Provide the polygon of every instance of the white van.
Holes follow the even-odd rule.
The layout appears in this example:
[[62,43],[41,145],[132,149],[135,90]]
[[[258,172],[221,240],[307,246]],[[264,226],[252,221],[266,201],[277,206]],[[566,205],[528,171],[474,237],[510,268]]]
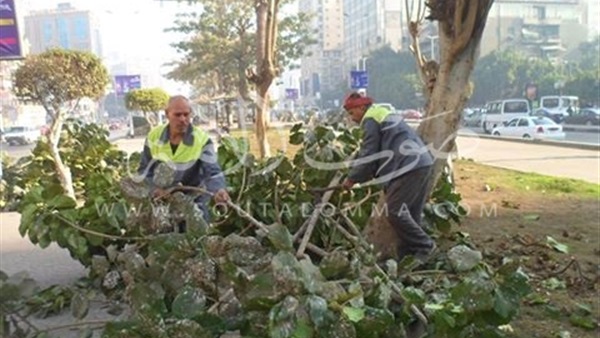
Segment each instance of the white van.
[[32,143],[37,141],[41,134],[40,128],[37,128],[29,126],[14,126],[7,129],[3,134],[3,139],[10,145],[23,145]]
[[507,99],[505,100],[501,100],[488,102],[485,107],[485,116],[482,125],[485,132],[490,133],[495,128],[502,125],[512,119],[518,117],[524,117],[529,116],[531,112],[529,102],[525,99]]
[[575,96],[564,95],[550,95],[548,96],[542,96],[540,99],[540,109],[542,109],[549,115],[561,115],[562,119],[575,113],[579,110],[579,97]]

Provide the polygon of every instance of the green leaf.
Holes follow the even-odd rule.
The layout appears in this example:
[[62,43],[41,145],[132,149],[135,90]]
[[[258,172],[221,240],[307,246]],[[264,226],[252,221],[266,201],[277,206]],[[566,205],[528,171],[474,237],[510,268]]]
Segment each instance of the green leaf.
[[365,307],[365,317],[361,320],[355,325],[357,329],[357,335],[360,337],[377,337],[385,331],[389,327],[394,323],[394,316],[389,310],[370,307]]
[[566,289],[566,284],[565,282],[560,280],[555,277],[550,278],[542,281],[541,285],[545,288],[549,290]]
[[499,314],[502,317],[508,319],[512,313],[516,312],[516,308],[515,304],[513,304],[506,298],[501,290],[497,290],[495,293],[494,302],[494,308],[495,312]]
[[278,250],[285,251],[293,251],[293,242],[292,244],[293,237],[285,226],[278,224],[274,224],[269,226],[268,227],[268,234],[267,236],[272,245]]
[[290,144],[295,145],[299,145],[303,143],[305,134],[302,132],[298,132],[290,134],[289,141]]
[[290,130],[290,134],[293,134],[299,131],[300,131],[303,126],[303,124],[301,123],[298,123],[294,124]]
[[52,240],[48,234],[43,234],[42,236],[38,236],[38,245],[43,249],[48,247],[52,242]]
[[472,249],[465,245],[460,244],[454,247],[448,251],[448,258],[453,268],[460,272],[472,270],[482,261],[483,257],[481,252]]
[[140,314],[146,315],[150,317],[163,316],[167,313],[167,309],[163,299],[164,297],[164,291],[152,286],[147,282],[136,282],[131,291],[131,306],[133,310]]
[[73,316],[77,319],[82,319],[88,314],[89,308],[89,300],[83,294],[79,293],[75,293],[72,298],[71,301],[71,312]]
[[424,309],[430,311],[434,312],[436,311],[440,311],[444,309],[445,308],[444,305],[440,304],[427,303],[424,305]]
[[596,320],[595,320],[589,316],[584,316],[574,313],[569,317],[569,321],[572,325],[583,328],[587,330],[592,330],[597,329],[597,324]]
[[416,305],[424,304],[426,300],[426,297],[424,292],[420,289],[410,286],[411,287],[407,287],[402,290],[402,294],[405,299],[412,304],[418,304]]
[[359,308],[344,306],[342,310],[343,313],[346,317],[349,320],[356,323],[362,320],[365,316],[365,309],[363,308]]
[[585,315],[591,315],[592,313],[592,307],[589,305],[580,303],[576,303],[576,312]]
[[314,334],[314,331],[307,321],[303,320],[299,320],[296,322],[296,326],[294,332],[293,332],[291,337],[294,338],[312,338]]
[[318,327],[325,325],[326,318],[328,311],[327,301],[323,298],[315,295],[310,295],[307,299],[306,304],[311,319],[314,324]]
[[185,318],[189,319],[199,315],[204,311],[206,304],[206,298],[203,291],[199,289],[187,286],[180,291],[174,300],[172,306],[172,311],[174,315],[178,318]]
[[528,295],[525,300],[528,305],[533,305],[531,306],[547,304],[549,303],[549,299],[545,296],[539,293],[533,293],[529,295]]
[[531,221],[538,221],[540,218],[540,216],[536,214],[529,214],[527,215],[523,216],[524,220]]
[[547,245],[557,251],[563,253],[568,253],[569,251],[569,249],[567,245],[560,243],[550,236],[547,236]]
[[343,250],[336,250],[323,258],[319,266],[319,268],[323,276],[328,279],[334,279],[340,277],[349,272],[350,268],[350,261],[348,257],[348,252]]
[[29,229],[32,227],[39,212],[35,204],[27,204],[21,213],[21,216],[19,228],[19,232],[22,237],[24,237]]
[[48,203],[48,207],[51,208],[59,209],[74,208],[76,205],[76,201],[71,198],[65,195],[58,195],[51,199]]

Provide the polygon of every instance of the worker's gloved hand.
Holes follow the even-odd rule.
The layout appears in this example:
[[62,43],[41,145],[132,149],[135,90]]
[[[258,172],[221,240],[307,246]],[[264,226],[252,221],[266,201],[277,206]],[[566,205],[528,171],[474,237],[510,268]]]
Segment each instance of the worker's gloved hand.
[[227,202],[230,198],[228,192],[224,189],[219,189],[214,195],[214,199],[216,203],[223,203]]
[[342,187],[347,190],[350,190],[355,184],[355,182],[351,180],[347,179],[346,178],[342,184]]

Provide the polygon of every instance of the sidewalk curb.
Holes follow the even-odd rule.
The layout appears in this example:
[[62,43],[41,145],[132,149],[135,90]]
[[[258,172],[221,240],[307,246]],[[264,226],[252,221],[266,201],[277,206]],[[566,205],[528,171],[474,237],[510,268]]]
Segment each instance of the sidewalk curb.
[[600,126],[595,126],[575,125],[563,125],[563,131],[573,131],[577,132],[596,133],[600,133]]
[[505,137],[499,137],[491,135],[481,135],[477,134],[469,133],[458,132],[457,136],[463,137],[488,139],[507,142],[520,143],[552,146],[568,148],[586,150],[600,151],[600,144],[594,144],[566,141],[537,140],[526,140],[521,138]]

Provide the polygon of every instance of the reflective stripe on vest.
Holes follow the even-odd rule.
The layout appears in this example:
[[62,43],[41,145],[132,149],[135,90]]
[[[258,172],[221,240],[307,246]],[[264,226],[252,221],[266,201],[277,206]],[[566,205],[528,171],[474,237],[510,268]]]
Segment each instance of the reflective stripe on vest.
[[361,125],[367,118],[373,118],[378,124],[382,123],[387,116],[391,114],[391,113],[388,109],[379,106],[373,105],[367,111],[363,117],[361,121]]
[[201,130],[196,128],[192,130],[194,141],[192,145],[186,145],[183,141],[179,143],[174,155],[170,143],[168,140],[165,142],[161,141],[161,137],[167,125],[163,125],[155,128],[148,134],[147,140],[151,155],[153,159],[168,163],[181,164],[187,165],[197,161],[200,157],[203,149],[209,139],[208,134]]

